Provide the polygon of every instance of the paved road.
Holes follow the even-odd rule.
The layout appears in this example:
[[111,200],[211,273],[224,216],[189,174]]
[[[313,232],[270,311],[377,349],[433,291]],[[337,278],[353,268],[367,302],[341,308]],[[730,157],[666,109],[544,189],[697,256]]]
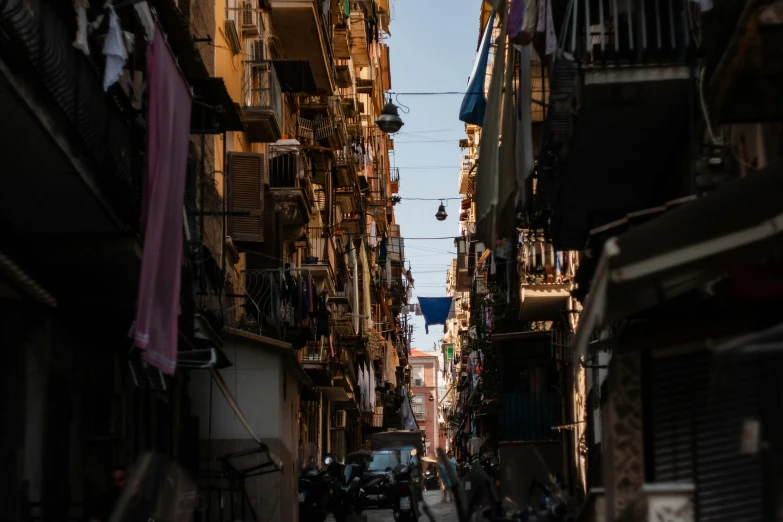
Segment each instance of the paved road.
[[[457,516],[453,502],[442,503],[442,492],[438,491],[426,491],[424,494],[424,499],[430,510],[436,522],[457,522]],[[391,510],[365,510],[368,522],[395,522]],[[429,522],[425,515],[419,518],[421,522]],[[329,517],[328,522],[333,522],[333,518]]]

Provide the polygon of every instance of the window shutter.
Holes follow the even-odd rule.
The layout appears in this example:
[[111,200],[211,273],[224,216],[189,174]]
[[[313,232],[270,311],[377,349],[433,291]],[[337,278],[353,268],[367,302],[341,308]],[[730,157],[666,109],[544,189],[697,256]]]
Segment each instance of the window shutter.
[[228,185],[227,206],[229,212],[248,212],[249,216],[238,216],[229,214],[228,221],[228,228],[230,236],[237,242],[264,242],[264,186],[267,182],[266,177],[266,164],[264,154],[250,153],[228,152]]

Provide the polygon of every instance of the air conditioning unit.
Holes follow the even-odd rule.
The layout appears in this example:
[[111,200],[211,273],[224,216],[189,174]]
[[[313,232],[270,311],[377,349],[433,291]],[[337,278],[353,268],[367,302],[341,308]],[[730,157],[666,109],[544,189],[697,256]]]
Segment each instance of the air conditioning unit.
[[251,38],[249,37],[259,36],[260,33],[258,20],[259,14],[254,5],[254,2],[247,1],[242,2],[241,19],[242,33],[244,38]]
[[252,41],[250,52],[254,65],[254,70],[268,70],[266,46],[266,40],[262,38],[253,39]]
[[335,414],[333,428],[345,428],[347,423],[347,412],[344,410],[338,410]]

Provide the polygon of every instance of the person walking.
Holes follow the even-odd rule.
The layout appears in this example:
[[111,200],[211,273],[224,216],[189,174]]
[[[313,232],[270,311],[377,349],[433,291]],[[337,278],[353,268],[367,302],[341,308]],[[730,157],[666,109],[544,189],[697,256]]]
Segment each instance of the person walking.
[[[441,479],[441,486],[443,489],[443,502],[448,502],[453,500],[453,493],[451,489],[446,487],[444,483],[442,476]],[[456,460],[452,451],[447,452],[447,458],[455,473],[457,472],[457,464]]]
[[108,522],[127,482],[128,472],[126,467],[118,465],[111,468],[109,479],[109,487],[95,502],[89,510],[86,519],[89,522]]

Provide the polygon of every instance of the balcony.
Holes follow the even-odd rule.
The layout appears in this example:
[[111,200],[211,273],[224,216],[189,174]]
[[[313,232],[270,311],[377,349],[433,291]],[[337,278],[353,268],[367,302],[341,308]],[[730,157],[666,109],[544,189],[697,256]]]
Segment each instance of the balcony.
[[283,140],[267,147],[269,157],[268,162],[269,183],[274,203],[274,211],[280,213],[284,230],[284,240],[293,240],[301,237],[302,227],[308,223],[310,218],[309,211],[312,205],[310,189],[310,177],[304,152],[300,144],[295,140]]
[[246,126],[246,133],[251,142],[264,143],[272,143],[278,141],[282,135],[282,102],[281,89],[275,71],[268,63],[254,62],[246,62],[244,89],[244,104],[242,108],[243,116]]
[[347,23],[343,23],[341,24],[335,25],[333,32],[333,51],[335,59],[343,60],[347,60],[351,58],[351,43],[350,39],[351,37],[350,30]]
[[570,26],[566,30],[566,47],[583,65],[585,86],[596,85],[640,83],[690,79],[686,58],[690,45],[685,26],[688,22],[683,12],[677,10],[674,3],[667,0],[589,0],[570,12]]
[[390,185],[389,192],[392,194],[397,194],[399,191],[400,176],[398,167],[390,167]]
[[370,62],[365,16],[361,10],[352,10],[350,14],[351,52],[351,56],[355,67],[359,68],[368,67]]
[[275,34],[282,42],[285,49],[286,58],[296,60],[304,60],[310,63],[317,90],[327,94],[332,94],[335,89],[335,82],[328,40],[324,31],[320,13],[320,3],[312,0],[268,0],[271,11],[271,19]]
[[472,196],[475,190],[475,167],[476,163],[471,155],[466,154],[462,156],[461,164],[458,183],[458,192],[463,195]]
[[335,279],[337,272],[337,255],[335,249],[333,237],[324,237],[324,229],[319,227],[309,227],[307,234],[309,247],[308,254],[303,263],[310,272],[319,290],[327,292],[329,297],[334,296],[336,292],[335,285]]
[[[688,32],[683,29],[687,22],[668,0],[589,0],[572,12],[566,23],[568,30],[562,40],[576,60],[561,60],[552,72],[551,99],[550,124],[569,131],[568,150],[563,162],[549,162],[546,156],[539,159],[538,185],[553,194],[550,208],[553,215],[551,233],[558,250],[581,250],[590,230],[635,210],[651,207],[679,196],[673,185],[686,183],[685,179],[666,183],[661,180],[662,173],[680,176],[683,150],[688,141],[694,79],[685,60],[692,51]],[[579,107],[577,115],[570,114],[570,107]],[[581,89],[574,89],[576,83],[581,83]],[[669,151],[663,155],[652,151]]]

